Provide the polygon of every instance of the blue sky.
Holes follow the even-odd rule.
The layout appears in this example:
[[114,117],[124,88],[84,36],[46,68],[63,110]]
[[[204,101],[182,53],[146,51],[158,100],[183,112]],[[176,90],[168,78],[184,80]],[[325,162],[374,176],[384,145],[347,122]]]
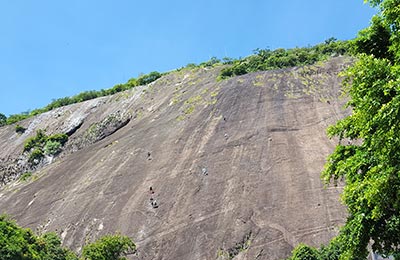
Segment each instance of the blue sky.
[[227,56],[235,58],[247,56],[256,48],[287,48],[313,45],[333,36],[341,40],[354,38],[359,30],[368,26],[370,18],[377,11],[364,4],[362,0],[310,0],[306,1],[294,0],[271,1],[265,0],[202,0],[196,1],[168,0],[148,0],[144,1],[123,0],[0,0],[0,112],[9,115],[45,106],[53,99],[73,95],[85,90],[108,88],[118,83],[122,83],[139,74],[154,71],[164,72],[184,66],[189,63],[200,63],[214,56],[221,58]]

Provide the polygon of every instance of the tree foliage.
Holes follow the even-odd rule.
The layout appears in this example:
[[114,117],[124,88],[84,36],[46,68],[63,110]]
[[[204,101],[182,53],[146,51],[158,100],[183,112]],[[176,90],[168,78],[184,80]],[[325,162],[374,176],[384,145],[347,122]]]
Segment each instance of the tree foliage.
[[5,125],[7,122],[7,118],[4,114],[0,113],[0,127]]
[[49,155],[54,155],[58,154],[61,150],[61,144],[59,142],[55,141],[48,140],[45,145],[43,149],[44,154]]
[[101,238],[93,243],[88,245],[84,247],[82,255],[85,260],[121,260],[126,259],[124,256],[135,251],[135,244],[127,237],[119,235],[108,235]]
[[[349,215],[345,225],[340,232],[338,239],[342,246],[342,259],[364,259],[367,254],[367,246],[370,242],[374,251],[384,255],[393,255],[399,257],[400,238],[400,86],[399,39],[400,0],[370,1],[381,8],[381,14],[373,18],[370,27],[360,32],[358,37],[355,41],[355,49],[361,53],[357,62],[346,73],[345,90],[351,98],[347,105],[352,108],[352,114],[328,129],[328,133],[331,137],[336,136],[341,140],[333,153],[328,159],[325,169],[322,174],[323,179],[327,182],[344,178],[346,183],[342,196],[342,200],[347,206]],[[343,139],[349,140],[346,144]]]
[[[145,85],[150,83],[156,80],[161,77],[161,74],[159,72],[155,71],[150,73],[149,74],[140,76],[136,81],[136,85]],[[132,82],[131,80],[130,82]]]
[[126,253],[134,252],[135,245],[130,238],[118,234],[105,236],[94,242],[84,246],[82,255],[80,258],[72,251],[66,248],[62,247],[60,238],[54,233],[46,233],[40,236],[36,236],[30,229],[21,228],[11,219],[5,215],[0,215],[0,259],[5,260],[93,260],[121,260]]
[[34,148],[40,148],[44,146],[48,138],[44,131],[45,130],[40,129],[36,132],[36,136],[28,138],[25,142],[24,145],[24,151],[28,152]]
[[61,242],[57,235],[53,233],[49,233],[39,237],[35,236],[31,230],[18,227],[16,223],[8,217],[4,215],[0,215],[0,259],[5,260],[74,260],[78,258],[69,250],[61,247]]
[[354,41],[354,46],[355,52],[362,53],[371,54],[378,58],[388,58],[392,59],[392,55],[389,51],[390,34],[390,29],[389,25],[385,22],[381,16],[374,16],[371,22],[371,26],[367,28],[362,30],[358,33],[358,37]]
[[9,125],[23,120],[29,117],[29,115],[25,113],[20,113],[22,114],[15,114],[11,115],[7,118],[6,123],[7,124]]
[[320,259],[318,250],[312,247],[308,246],[304,244],[299,244],[293,251],[292,256],[287,260],[318,260]]
[[373,251],[385,256],[391,255],[396,259],[400,259],[400,84],[400,0],[370,0],[371,4],[380,8],[380,14],[372,18],[370,27],[361,31],[352,43],[352,47],[358,54],[358,61],[344,73],[345,78],[344,89],[350,98],[347,106],[352,109],[352,114],[328,128],[328,136],[339,138],[339,143],[334,151],[329,157],[321,176],[326,183],[335,182],[344,178],[345,185],[342,195],[342,199],[348,210],[347,220],[337,236],[328,247],[322,247],[319,251],[320,259],[366,259],[368,253],[367,246],[371,244]]

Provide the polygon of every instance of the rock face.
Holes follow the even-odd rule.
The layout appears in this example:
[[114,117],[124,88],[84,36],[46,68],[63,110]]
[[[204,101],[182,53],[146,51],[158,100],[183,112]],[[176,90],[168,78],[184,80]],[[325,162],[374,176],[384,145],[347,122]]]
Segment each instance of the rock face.
[[[318,246],[335,235],[346,214],[339,201],[340,188],[330,187],[324,189],[319,176],[327,156],[336,143],[326,137],[325,129],[347,113],[341,108],[345,101],[340,98],[340,79],[337,74],[351,61],[343,56],[318,65],[274,71],[254,73],[221,81],[216,80],[220,68],[185,70],[171,73],[150,84],[114,95],[60,108],[19,123],[28,130],[22,135],[16,134],[14,126],[0,127],[0,175],[8,176],[0,190],[0,211],[14,217],[21,226],[30,227],[38,232],[55,231],[59,233],[65,245],[77,250],[87,241],[109,233],[120,232],[133,238],[138,247],[138,252],[128,258],[134,259],[280,259],[287,257],[293,247],[300,242]],[[27,169],[5,170],[18,164],[26,138],[34,135],[38,129],[45,129],[47,134],[68,133],[70,137],[62,154],[36,170],[28,181],[20,181],[17,177]]]

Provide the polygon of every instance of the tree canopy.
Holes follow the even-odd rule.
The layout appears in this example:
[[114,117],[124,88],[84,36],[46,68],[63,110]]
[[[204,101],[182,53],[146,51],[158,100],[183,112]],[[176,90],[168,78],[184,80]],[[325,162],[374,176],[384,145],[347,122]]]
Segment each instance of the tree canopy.
[[7,122],[7,118],[4,114],[0,113],[0,126],[2,126],[6,124]]
[[11,219],[5,215],[0,215],[0,259],[5,260],[119,260],[126,259],[124,256],[135,251],[135,245],[130,238],[118,234],[114,235],[107,235],[92,243],[87,244],[83,248],[83,252],[80,258],[72,251],[66,248],[62,247],[60,238],[54,233],[46,233],[40,236],[36,236],[30,229],[21,228]]
[[[345,73],[344,89],[350,98],[347,106],[353,110],[351,115],[339,121],[328,129],[328,136],[339,138],[339,143],[334,151],[329,157],[321,176],[327,184],[344,178],[345,185],[342,195],[342,199],[348,210],[348,217],[338,236],[333,240],[328,248],[334,248],[335,254],[331,254],[332,258],[324,257],[321,249],[319,259],[366,259],[368,254],[367,245],[371,245],[373,251],[385,256],[391,255],[396,259],[400,259],[400,0],[370,0],[370,4],[379,7],[380,11],[378,15],[372,18],[370,27],[361,31],[356,39],[351,43],[358,54],[358,61],[349,69]],[[316,252],[301,246],[294,251],[293,259],[307,259],[299,257],[294,258],[296,252]]]

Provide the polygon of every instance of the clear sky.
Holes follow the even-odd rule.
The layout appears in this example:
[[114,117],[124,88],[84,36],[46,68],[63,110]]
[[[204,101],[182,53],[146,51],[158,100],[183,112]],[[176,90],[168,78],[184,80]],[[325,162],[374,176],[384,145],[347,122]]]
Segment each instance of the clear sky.
[[53,99],[73,95],[86,90],[97,90],[126,82],[129,78],[153,71],[164,72],[184,66],[189,63],[199,63],[207,60],[214,56],[221,58],[227,56],[235,58],[249,56],[255,48],[287,48],[311,45],[322,42],[329,37],[335,37],[342,40],[354,38],[359,30],[368,26],[370,18],[377,11],[364,4],[362,0],[283,0],[279,1],[265,0],[200,0],[194,1],[168,0],[0,0],[0,112],[9,115],[45,106]]

